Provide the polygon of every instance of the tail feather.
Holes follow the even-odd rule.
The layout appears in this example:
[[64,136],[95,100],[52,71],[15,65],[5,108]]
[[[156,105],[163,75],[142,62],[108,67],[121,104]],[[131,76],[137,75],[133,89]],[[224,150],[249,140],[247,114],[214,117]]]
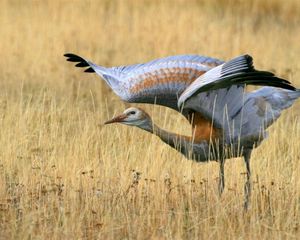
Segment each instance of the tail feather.
[[296,99],[300,97],[300,89],[295,89],[297,90],[289,93],[289,94],[291,97],[292,98]]
[[[242,108],[238,110],[233,117],[235,121],[236,125],[236,131],[237,137],[241,137],[247,139],[257,139],[261,141],[263,136],[266,134],[266,129],[278,119],[283,111],[291,106],[300,96],[300,89],[292,90],[283,89],[272,87],[264,87],[248,94]],[[250,141],[249,143],[254,144]]]

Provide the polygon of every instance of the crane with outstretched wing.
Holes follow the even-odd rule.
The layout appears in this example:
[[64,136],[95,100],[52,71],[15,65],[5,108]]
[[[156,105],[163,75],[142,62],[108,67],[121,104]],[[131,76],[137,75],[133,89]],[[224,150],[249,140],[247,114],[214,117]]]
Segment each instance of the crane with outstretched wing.
[[[246,164],[247,172],[247,180],[245,184],[245,208],[248,207],[251,190],[250,158],[252,150],[262,142],[266,135],[266,130],[280,115],[283,110],[291,106],[296,99],[300,97],[300,90],[295,89],[287,80],[277,77],[271,72],[256,70],[253,65],[252,57],[248,55],[243,55],[226,62],[212,58],[193,55],[183,55],[168,57],[141,64],[126,66],[107,68],[99,66],[76,55],[69,53],[65,55],[68,61],[77,62],[76,67],[85,67],[87,72],[95,72],[100,75],[118,96],[125,101],[137,103],[146,103],[162,105],[177,110],[190,120],[193,131],[191,136],[183,136],[165,131],[157,126],[146,112],[139,108],[128,108],[120,115],[106,122],[106,124],[117,122],[128,125],[135,126],[157,135],[160,139],[183,154],[188,158],[201,162],[215,160],[220,163],[219,193],[223,193],[224,186],[224,167],[225,159],[239,156],[243,156]],[[265,86],[255,91],[247,93],[244,88],[247,84]]]

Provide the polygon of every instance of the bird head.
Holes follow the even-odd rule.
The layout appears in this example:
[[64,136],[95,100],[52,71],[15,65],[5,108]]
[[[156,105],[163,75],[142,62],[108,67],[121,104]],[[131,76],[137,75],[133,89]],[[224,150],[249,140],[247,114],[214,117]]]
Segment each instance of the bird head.
[[135,126],[143,129],[148,131],[152,131],[152,121],[150,117],[146,112],[139,108],[131,107],[127,109],[123,112],[123,113],[115,117],[110,120],[107,121],[103,124],[120,123],[127,125],[134,126]]

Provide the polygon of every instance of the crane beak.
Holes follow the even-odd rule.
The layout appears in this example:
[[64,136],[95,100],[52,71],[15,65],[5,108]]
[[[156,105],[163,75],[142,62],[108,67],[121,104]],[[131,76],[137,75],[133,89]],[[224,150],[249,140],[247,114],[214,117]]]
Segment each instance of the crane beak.
[[127,115],[123,114],[122,114],[118,116],[113,118],[112,119],[105,122],[104,124],[118,123],[119,121],[119,123],[124,122],[124,121],[127,117]]

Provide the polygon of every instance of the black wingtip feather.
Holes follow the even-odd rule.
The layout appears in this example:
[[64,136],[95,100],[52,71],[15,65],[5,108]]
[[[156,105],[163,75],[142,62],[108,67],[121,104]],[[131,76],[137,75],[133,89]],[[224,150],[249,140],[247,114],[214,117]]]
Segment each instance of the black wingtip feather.
[[260,71],[256,71],[251,74],[247,73],[246,74],[242,74],[231,79],[229,81],[234,84],[245,84],[263,86],[277,87],[294,91],[296,91],[296,89],[294,86],[293,87],[289,81],[275,76],[269,72]]
[[227,78],[223,78],[222,80],[211,83],[206,85],[202,87],[197,91],[193,94],[198,94],[198,93],[217,89],[226,87],[229,85],[250,85],[265,86],[276,87],[286,89],[293,91],[297,91],[295,87],[293,87],[289,81],[275,76],[272,73],[263,71],[254,71],[252,72],[247,72],[243,73],[233,76]]
[[77,56],[77,55],[70,53],[65,53],[64,56],[66,57],[70,57]]
[[91,67],[87,69],[83,72],[87,72],[90,73],[95,72],[93,68],[92,69]]
[[79,67],[87,67],[90,65],[85,62],[80,62],[74,66]]
[[244,55],[244,56],[247,60],[247,62],[248,64],[253,66],[253,60],[252,56],[251,56],[247,54]]
[[94,68],[91,68],[89,63],[83,58],[77,55],[71,53],[67,53],[63,55],[67,58],[66,60],[70,62],[73,62],[78,63],[74,66],[79,67],[90,67],[88,68],[83,72],[90,72],[88,73],[96,72],[92,69]]
[[296,90],[289,81],[276,77],[273,73],[265,71],[256,71],[253,65],[253,60],[251,56],[246,54],[235,58],[225,63],[222,69],[223,80],[216,82],[210,86],[206,86],[206,90],[210,89],[214,89],[214,85],[219,85],[222,81],[225,86],[230,82],[233,84],[241,84],[262,85],[269,86],[278,87],[290,90]]

